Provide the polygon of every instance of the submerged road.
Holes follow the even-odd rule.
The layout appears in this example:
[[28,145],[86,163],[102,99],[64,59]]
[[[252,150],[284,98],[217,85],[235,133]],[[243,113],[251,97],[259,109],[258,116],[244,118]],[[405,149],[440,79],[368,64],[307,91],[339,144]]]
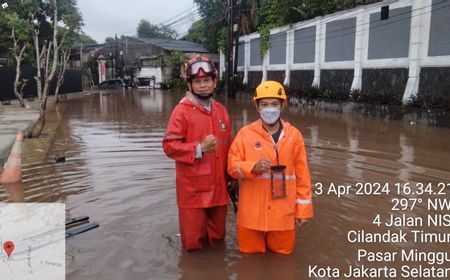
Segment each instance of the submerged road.
[[[178,232],[178,219],[175,195],[175,163],[163,154],[161,142],[170,113],[182,96],[179,92],[147,91],[124,91],[96,93],[66,100],[59,104],[50,119],[56,119],[55,136],[43,162],[37,160],[33,153],[39,153],[39,147],[26,147],[23,186],[6,189],[0,188],[0,202],[12,201],[20,199],[29,202],[65,202],[70,216],[87,215],[101,227],[67,241],[67,279],[322,279],[328,277],[320,269],[330,266],[339,268],[341,278],[351,266],[377,267],[386,265],[397,270],[399,280],[402,266],[416,263],[386,255],[372,262],[367,251],[398,252],[398,257],[403,250],[450,251],[450,244],[413,242],[410,230],[431,228],[427,225],[428,214],[446,214],[448,209],[428,210],[427,199],[450,198],[450,173],[450,129],[425,126],[332,112],[306,107],[289,107],[284,113],[285,118],[301,130],[307,147],[308,159],[314,191],[315,218],[298,232],[295,252],[289,256],[281,256],[270,253],[265,255],[241,255],[236,246],[235,216],[229,206],[226,243],[222,246],[190,254],[182,253]],[[258,118],[251,100],[221,100],[229,110],[234,131]],[[367,238],[363,232],[399,231],[408,232],[408,242],[350,242],[355,238]],[[54,157],[60,154],[66,155],[66,162],[55,164]],[[434,232],[449,232],[449,226],[435,226]],[[428,183],[434,193],[426,192]],[[412,201],[418,199],[412,209]]]

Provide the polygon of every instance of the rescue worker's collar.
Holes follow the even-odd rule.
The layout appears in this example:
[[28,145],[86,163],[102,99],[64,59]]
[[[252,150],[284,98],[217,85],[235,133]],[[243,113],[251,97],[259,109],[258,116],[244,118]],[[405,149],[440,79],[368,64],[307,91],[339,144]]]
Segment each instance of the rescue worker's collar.
[[[278,121],[276,122],[279,122],[281,128],[279,129],[283,129],[285,126],[286,122],[280,117]],[[256,122],[262,127],[264,131],[268,131],[264,128],[263,124],[264,124],[262,120],[260,119],[259,118]]]
[[191,92],[187,91],[185,97],[179,103],[192,105],[195,107],[201,110],[205,111],[209,113],[211,111],[213,104],[214,100],[211,98],[207,101],[209,102],[203,102],[199,101],[199,99],[194,96]]
[[[270,135],[267,130],[263,127],[263,123],[261,119],[259,119],[257,120],[251,124],[250,125],[257,131],[261,134],[264,135]],[[286,129],[289,124],[289,123],[280,118],[280,124],[282,128],[280,129],[284,130]]]

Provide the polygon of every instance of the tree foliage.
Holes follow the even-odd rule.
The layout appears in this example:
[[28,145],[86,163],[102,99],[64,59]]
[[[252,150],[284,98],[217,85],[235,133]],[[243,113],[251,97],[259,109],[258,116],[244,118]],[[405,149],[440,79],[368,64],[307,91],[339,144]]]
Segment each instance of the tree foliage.
[[202,44],[205,42],[205,38],[204,34],[206,30],[205,29],[205,24],[203,19],[200,19],[192,24],[188,31],[188,33],[186,37],[186,40],[197,43]]
[[183,80],[182,75],[182,65],[190,58],[187,54],[180,51],[172,51],[169,57],[168,61],[168,65],[172,70],[173,79],[169,81],[169,87],[177,89],[182,91],[187,90],[187,86],[185,81]]
[[115,42],[115,39],[112,37],[106,37],[105,39],[105,43],[111,43]]
[[97,44],[97,42],[92,38],[88,35],[82,32],[79,35],[79,40],[82,45],[95,44]]
[[210,51],[214,52],[218,50],[218,46],[217,35],[219,31],[222,27],[227,25],[226,18],[226,5],[227,1],[215,0],[194,0],[198,7],[199,12],[203,19],[204,26],[203,41],[204,46]]
[[176,36],[176,31],[172,29],[168,26],[151,24],[150,22],[142,18],[137,27],[137,32],[138,38],[153,38],[170,39],[174,39]]

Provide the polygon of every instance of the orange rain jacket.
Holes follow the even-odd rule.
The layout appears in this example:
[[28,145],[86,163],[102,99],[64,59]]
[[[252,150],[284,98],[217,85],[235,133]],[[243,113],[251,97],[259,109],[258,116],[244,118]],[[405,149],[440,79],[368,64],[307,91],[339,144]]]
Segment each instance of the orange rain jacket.
[[[228,197],[226,177],[226,169],[228,152],[231,141],[231,127],[228,113],[223,105],[213,100],[211,102],[211,112],[208,112],[202,105],[195,101],[195,99],[189,92],[186,95],[173,110],[167,126],[166,133],[163,139],[163,149],[168,156],[176,161],[176,180],[177,202],[179,207],[184,208],[205,208],[226,205],[228,202]],[[199,159],[195,159],[197,144],[202,142],[207,135],[211,134],[217,137],[217,149],[213,152],[203,153],[203,157]]]
[[271,176],[270,171],[262,174],[256,174],[251,172],[255,164],[263,157],[271,161],[273,165],[277,165],[275,145],[271,136],[262,126],[262,121],[258,120],[242,128],[238,133],[230,148],[228,159],[228,172],[231,176],[240,180],[239,197],[239,208],[237,221],[238,225],[246,228],[263,231],[274,231],[293,230],[295,226],[295,218],[309,218],[313,217],[312,196],[309,171],[307,163],[305,146],[301,132],[288,123],[283,121],[283,128],[277,146],[279,157],[279,164],[287,166],[285,170],[286,178],[286,198],[271,199]]

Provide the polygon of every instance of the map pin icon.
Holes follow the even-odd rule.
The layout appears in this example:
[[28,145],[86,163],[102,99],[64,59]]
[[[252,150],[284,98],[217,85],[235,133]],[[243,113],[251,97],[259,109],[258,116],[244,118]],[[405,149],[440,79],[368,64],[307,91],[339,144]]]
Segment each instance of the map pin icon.
[[6,241],[3,245],[3,247],[5,251],[9,258],[12,253],[14,249],[14,243],[10,241]]

